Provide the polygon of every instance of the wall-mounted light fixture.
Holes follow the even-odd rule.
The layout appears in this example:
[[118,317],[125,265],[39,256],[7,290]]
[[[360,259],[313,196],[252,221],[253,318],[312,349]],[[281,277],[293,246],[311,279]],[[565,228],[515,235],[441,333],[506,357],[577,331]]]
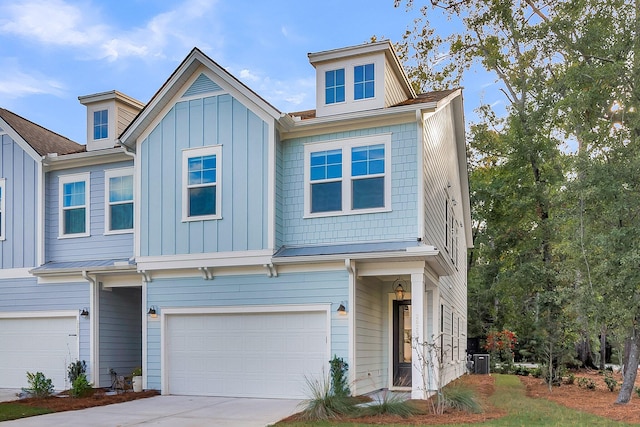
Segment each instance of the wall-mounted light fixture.
[[337,312],[340,314],[347,314],[346,301],[342,301],[337,309]]
[[149,309],[147,314],[152,318],[157,318],[158,314],[157,313],[157,307],[153,305],[149,308]]
[[403,300],[405,295],[405,288],[403,285],[403,283],[406,287],[406,282],[399,277],[399,278],[395,280],[392,286],[393,291],[397,300]]
[[80,310],[80,316],[85,317],[83,318],[88,318],[89,316],[89,312],[87,307],[85,307]]

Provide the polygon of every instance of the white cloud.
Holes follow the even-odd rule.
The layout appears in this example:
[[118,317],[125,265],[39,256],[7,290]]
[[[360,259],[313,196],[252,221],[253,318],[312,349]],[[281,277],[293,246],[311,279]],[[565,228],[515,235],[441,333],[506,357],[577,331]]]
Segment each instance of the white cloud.
[[244,81],[248,81],[255,82],[260,81],[260,77],[257,75],[252,73],[250,70],[246,69],[242,69],[239,74],[239,78]]
[[48,94],[58,96],[63,96],[65,89],[64,85],[39,73],[27,73],[21,70],[17,63],[14,59],[9,58],[0,60],[0,68],[3,72],[0,76],[0,96],[9,99],[14,99],[29,95],[40,94]]
[[78,55],[87,59],[105,59],[112,61],[128,57],[151,58],[182,57],[186,51],[197,45],[203,50],[209,46],[203,41],[213,39],[219,42],[223,37],[216,37],[213,11],[214,1],[200,0],[188,0],[174,5],[174,9],[156,15],[138,27],[121,28],[115,23],[108,23],[100,10],[100,3],[89,3],[73,4],[69,1],[59,0],[25,0],[0,7],[0,34],[12,35],[45,45],[75,49]]

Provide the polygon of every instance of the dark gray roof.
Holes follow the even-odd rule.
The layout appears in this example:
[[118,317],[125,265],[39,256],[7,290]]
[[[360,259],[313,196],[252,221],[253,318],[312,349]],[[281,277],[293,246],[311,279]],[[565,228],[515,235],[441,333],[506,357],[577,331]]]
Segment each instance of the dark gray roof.
[[391,252],[397,251],[402,253],[409,247],[416,247],[421,244],[415,239],[410,241],[395,241],[351,243],[315,246],[284,246],[277,251],[273,258],[280,258],[306,256],[335,255],[362,253]]
[[60,262],[48,262],[38,267],[31,270],[31,273],[35,275],[41,274],[52,273],[77,272],[82,271],[111,270],[126,270],[135,269],[136,263],[127,258],[121,259],[93,260]]
[[0,108],[0,117],[28,144],[41,156],[48,154],[56,153],[61,155],[81,152],[86,151],[86,147],[32,122],[6,109]]

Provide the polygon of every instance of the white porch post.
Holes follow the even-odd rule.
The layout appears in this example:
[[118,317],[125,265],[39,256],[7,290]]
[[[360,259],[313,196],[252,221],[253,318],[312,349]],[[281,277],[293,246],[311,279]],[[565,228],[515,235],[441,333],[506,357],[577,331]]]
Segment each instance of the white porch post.
[[428,376],[423,375],[424,363],[420,360],[425,356],[422,346],[418,345],[427,339],[425,335],[425,278],[423,273],[411,274],[411,294],[412,316],[412,384],[411,399],[426,399],[429,384],[424,383],[428,380]]

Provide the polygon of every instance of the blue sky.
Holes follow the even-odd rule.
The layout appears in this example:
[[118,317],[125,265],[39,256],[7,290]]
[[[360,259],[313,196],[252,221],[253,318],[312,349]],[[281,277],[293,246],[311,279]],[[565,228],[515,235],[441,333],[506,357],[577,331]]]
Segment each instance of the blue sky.
[[[322,1],[248,0],[129,0],[125,1],[65,0],[0,0],[0,106],[14,112],[80,143],[85,143],[85,110],[76,97],[116,89],[145,103],[150,99],[195,45],[281,111],[288,112],[314,108],[315,73],[307,58],[307,53],[365,43],[372,35],[398,42],[418,12],[393,7],[393,0],[326,0]],[[474,85],[465,84],[465,100],[468,122],[481,97],[486,102],[495,102],[499,97],[492,88],[493,78],[485,73],[465,78]],[[452,24],[443,20],[443,28]]]

